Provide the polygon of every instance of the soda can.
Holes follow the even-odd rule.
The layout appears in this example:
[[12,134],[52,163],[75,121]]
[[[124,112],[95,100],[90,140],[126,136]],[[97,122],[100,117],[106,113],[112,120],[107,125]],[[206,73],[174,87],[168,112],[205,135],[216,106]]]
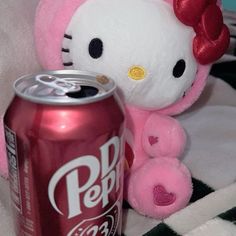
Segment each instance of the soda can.
[[123,137],[125,122],[124,111],[121,103],[116,93],[116,85],[112,80],[104,76],[80,71],[52,71],[50,72],[22,77],[14,83],[15,95],[4,117],[6,146],[9,163],[10,190],[16,236],[104,236],[121,235],[123,180]]

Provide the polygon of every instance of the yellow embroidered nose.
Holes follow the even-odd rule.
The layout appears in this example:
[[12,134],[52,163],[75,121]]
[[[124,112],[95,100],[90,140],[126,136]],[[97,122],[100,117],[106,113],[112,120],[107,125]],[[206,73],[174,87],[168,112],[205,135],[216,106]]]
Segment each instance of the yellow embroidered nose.
[[146,75],[146,71],[143,67],[139,66],[134,66],[130,68],[128,72],[128,77],[134,80],[140,80],[144,79]]

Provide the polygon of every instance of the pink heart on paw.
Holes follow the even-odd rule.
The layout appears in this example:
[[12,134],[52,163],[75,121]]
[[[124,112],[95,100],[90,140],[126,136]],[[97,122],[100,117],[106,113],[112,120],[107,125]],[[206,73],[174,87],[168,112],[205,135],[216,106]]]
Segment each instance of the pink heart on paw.
[[158,137],[151,136],[150,135],[148,139],[151,146],[156,145],[154,144],[158,143],[159,139]]
[[173,204],[176,200],[176,195],[174,193],[168,192],[166,191],[165,187],[161,185],[156,185],[153,190],[154,198],[154,204],[158,206],[167,206]]

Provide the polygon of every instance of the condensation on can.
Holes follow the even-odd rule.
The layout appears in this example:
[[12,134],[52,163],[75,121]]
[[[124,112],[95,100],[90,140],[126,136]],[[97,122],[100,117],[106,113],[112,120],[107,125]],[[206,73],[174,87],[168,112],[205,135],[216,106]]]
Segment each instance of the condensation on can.
[[95,236],[121,235],[121,226],[123,183],[123,140],[125,120],[123,107],[116,93],[115,83],[109,78],[102,75],[78,71],[52,71],[39,74],[22,77],[15,82],[14,87],[16,94],[4,117],[6,144],[9,163],[9,176],[16,235],[21,236],[75,236],[90,235]]

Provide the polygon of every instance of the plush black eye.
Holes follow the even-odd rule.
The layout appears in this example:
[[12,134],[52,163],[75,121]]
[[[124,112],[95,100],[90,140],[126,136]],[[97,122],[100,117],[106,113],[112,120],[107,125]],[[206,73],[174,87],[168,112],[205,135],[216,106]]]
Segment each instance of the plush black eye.
[[184,73],[186,68],[186,64],[184,60],[182,59],[178,61],[175,66],[173,70],[173,76],[177,78],[180,78]]
[[89,45],[89,53],[92,58],[96,59],[102,56],[103,50],[103,44],[102,40],[98,38],[93,38],[95,39],[92,39]]

